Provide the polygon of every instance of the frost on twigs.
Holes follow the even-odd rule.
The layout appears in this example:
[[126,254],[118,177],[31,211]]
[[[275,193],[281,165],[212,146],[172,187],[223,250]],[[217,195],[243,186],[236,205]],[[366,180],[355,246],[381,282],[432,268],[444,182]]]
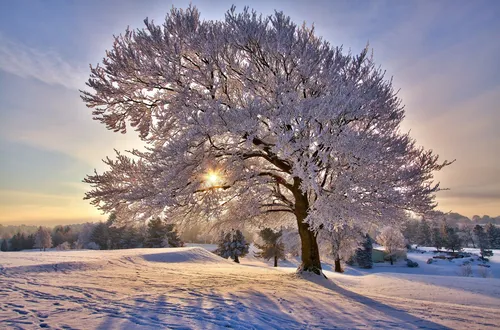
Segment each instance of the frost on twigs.
[[[296,222],[303,244],[310,253],[301,252],[305,269],[321,269],[315,233],[320,230],[332,231],[338,223],[355,222],[362,227],[369,222],[381,223],[398,221],[407,210],[421,215],[435,208],[435,193],[441,189],[433,181],[433,173],[450,163],[438,161],[438,156],[418,146],[408,134],[400,132],[399,126],[404,117],[404,109],[389,80],[375,64],[366,47],[357,55],[347,53],[316,36],[312,28],[297,25],[281,12],[265,17],[245,8],[240,14],[232,7],[222,21],[202,20],[196,8],[190,6],[187,10],[172,9],[161,26],[145,19],[145,29],[129,30],[117,37],[101,64],[92,68],[82,99],[93,111],[93,116],[110,130],[125,132],[129,124],[146,143],[146,152],[134,150],[129,154],[117,154],[115,159],[106,159],[107,171],[88,176],[85,180],[92,188],[85,197],[104,212],[115,212],[124,218],[147,219],[165,214],[171,219],[205,218],[224,222],[231,213],[232,221],[247,221],[261,215],[285,213]],[[206,174],[216,169],[217,177]]]

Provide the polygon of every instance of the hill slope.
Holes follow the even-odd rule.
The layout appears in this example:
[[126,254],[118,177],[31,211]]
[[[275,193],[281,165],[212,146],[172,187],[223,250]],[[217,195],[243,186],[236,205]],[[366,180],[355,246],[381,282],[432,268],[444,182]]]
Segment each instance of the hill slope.
[[360,328],[399,329],[495,328],[500,322],[500,279],[474,279],[448,276],[455,286],[442,286],[442,281],[431,276],[402,274],[338,275],[328,272],[329,279],[296,277],[291,268],[273,269],[255,262],[250,265],[241,265],[222,259],[199,247],[171,249],[145,249],[106,251],[80,251],[4,253],[0,255],[0,297],[0,327],[31,329],[35,327],[77,329],[154,329],[163,328],[186,329],[218,329],[223,328],[246,329]]

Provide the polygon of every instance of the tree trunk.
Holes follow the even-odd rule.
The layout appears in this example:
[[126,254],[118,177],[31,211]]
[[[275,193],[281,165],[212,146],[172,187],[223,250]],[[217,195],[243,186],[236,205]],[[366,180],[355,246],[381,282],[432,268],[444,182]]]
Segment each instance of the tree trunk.
[[274,267],[277,267],[278,265],[278,258],[276,254],[274,257]]
[[312,272],[318,275],[323,275],[320,260],[319,250],[315,233],[311,231],[309,225],[304,222],[308,214],[309,204],[308,199],[306,194],[302,192],[300,188],[301,184],[301,179],[298,177],[293,177],[293,184],[290,190],[293,194],[295,200],[294,207],[294,212],[297,222],[299,235],[301,240],[301,257],[302,261],[297,270],[298,273],[307,272]]
[[343,273],[342,267],[341,266],[341,262],[339,257],[336,257],[335,260],[335,266],[334,271],[339,273]]
[[308,208],[309,208],[307,196],[299,190],[300,184],[300,179],[294,177],[294,185],[295,189],[294,193],[295,201],[295,211],[300,239],[301,239],[301,256],[302,262],[297,271],[300,272],[312,272],[318,275],[322,275],[322,269],[320,259],[319,250],[315,233],[311,231],[308,224],[303,222],[307,216]]
[[393,265],[393,258],[391,254],[390,259],[390,264]]
[[234,262],[239,263],[240,263],[239,260],[238,256],[236,255],[235,254]]

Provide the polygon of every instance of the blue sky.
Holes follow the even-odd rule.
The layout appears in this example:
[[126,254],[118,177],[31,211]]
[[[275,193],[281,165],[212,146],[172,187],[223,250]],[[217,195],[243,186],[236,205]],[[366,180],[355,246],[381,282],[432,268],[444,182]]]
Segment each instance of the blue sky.
[[[461,213],[468,216],[479,214],[500,215],[500,67],[500,1],[312,1],[254,1],[250,2],[230,1],[191,1],[199,8],[204,19],[221,19],[233,2],[239,9],[247,4],[265,15],[281,9],[296,22],[314,23],[317,33],[335,45],[343,44],[345,49],[358,53],[368,42],[374,51],[375,61],[393,77],[407,110],[403,130],[410,130],[419,143],[448,159],[457,159],[456,163],[439,173],[435,178],[451,190],[438,193],[439,209]],[[81,198],[87,187],[80,181],[95,168],[103,169],[100,160],[117,148],[121,150],[141,146],[136,136],[108,132],[102,124],[92,121],[90,112],[80,99],[78,89],[83,88],[89,74],[88,63],[97,64],[111,44],[113,35],[123,32],[127,26],[138,28],[146,16],[160,23],[171,6],[187,7],[188,1],[41,1],[5,0],[0,2],[0,185],[0,223],[43,223],[50,224],[89,221],[103,217]]]

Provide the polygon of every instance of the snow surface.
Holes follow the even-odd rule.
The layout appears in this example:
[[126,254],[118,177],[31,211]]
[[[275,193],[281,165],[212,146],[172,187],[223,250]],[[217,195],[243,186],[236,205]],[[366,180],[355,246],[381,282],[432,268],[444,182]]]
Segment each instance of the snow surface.
[[250,253],[239,265],[219,257],[199,246],[182,248],[142,249],[106,251],[86,251],[14,252],[0,253],[0,329],[30,329],[39,328],[66,329],[218,329],[222,328],[245,329],[469,329],[498,329],[500,322],[500,281],[499,277],[500,251],[491,259],[491,278],[478,277],[473,273],[474,277],[458,276],[459,263],[440,260],[436,265],[424,263],[433,253],[409,253],[408,258],[419,262],[420,268],[407,268],[401,262],[394,265],[378,264],[371,270],[348,269],[343,275],[330,272],[331,264],[325,263],[327,279],[316,276],[299,277],[295,273],[296,259],[279,263],[284,267],[273,268]]

